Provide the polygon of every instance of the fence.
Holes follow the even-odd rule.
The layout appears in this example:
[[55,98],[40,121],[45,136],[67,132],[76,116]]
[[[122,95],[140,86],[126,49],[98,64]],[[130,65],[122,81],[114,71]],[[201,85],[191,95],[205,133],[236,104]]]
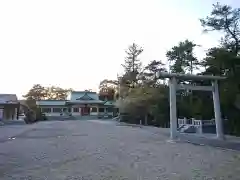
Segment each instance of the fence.
[[215,125],[215,121],[214,119],[210,120],[197,120],[193,118],[189,119],[185,118],[181,119],[179,117],[178,122],[178,127],[180,127],[184,125],[193,125],[196,129],[197,133],[203,133],[203,126],[214,125]]

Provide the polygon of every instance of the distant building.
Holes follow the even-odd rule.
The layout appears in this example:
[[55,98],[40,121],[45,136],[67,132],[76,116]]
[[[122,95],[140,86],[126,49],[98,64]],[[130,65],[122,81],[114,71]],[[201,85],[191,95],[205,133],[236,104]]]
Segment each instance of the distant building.
[[0,94],[0,120],[14,120],[18,118],[17,116],[20,105],[20,103],[18,101],[16,94]]
[[78,117],[87,116],[106,117],[110,117],[115,115],[116,109],[113,101],[105,101],[99,100],[99,96],[96,92],[84,91],[73,91],[68,94],[68,95],[66,100],[44,100],[36,101],[37,105],[46,116],[71,116]]

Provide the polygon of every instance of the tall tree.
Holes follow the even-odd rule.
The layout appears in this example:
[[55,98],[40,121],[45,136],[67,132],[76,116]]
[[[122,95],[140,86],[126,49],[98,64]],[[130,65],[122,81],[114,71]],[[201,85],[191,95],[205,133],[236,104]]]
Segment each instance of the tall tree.
[[53,100],[65,100],[67,98],[67,94],[73,90],[71,89],[65,89],[55,86],[50,86],[52,87],[48,87],[46,88],[47,92],[47,96],[46,99]]
[[[228,5],[223,5],[219,3],[214,4],[211,12],[209,16],[200,20],[205,31],[209,32],[210,31],[215,31],[223,33],[222,42],[220,48],[213,48],[209,50],[207,56],[205,60],[205,64],[206,64],[208,68],[206,73],[218,74],[227,76],[228,80],[224,82],[225,86],[233,87],[238,86],[238,92],[235,96],[239,95],[240,89],[240,82],[239,78],[240,74],[240,59],[239,55],[240,47],[239,40],[240,42],[240,8],[233,8]],[[229,94],[234,95],[234,93]],[[233,88],[230,89],[233,90]]]
[[235,57],[234,53],[228,51],[226,48],[222,47],[216,47],[209,49],[202,63],[205,67],[206,69],[205,74],[222,75],[228,76],[231,71],[232,66],[231,62],[235,60],[236,56]]
[[240,49],[239,43],[240,37],[240,27],[239,23],[240,19],[240,8],[234,8],[234,10],[231,6],[227,5],[223,5],[218,2],[219,3],[213,4],[213,8],[212,11],[209,16],[200,20],[202,24],[203,27],[205,27],[205,31],[220,31],[224,33],[223,42],[228,47],[236,53],[234,54],[238,54]]
[[29,90],[27,94],[22,97],[26,98],[28,100],[36,100],[34,101],[41,100],[65,100],[68,92],[72,91],[72,89],[65,89],[58,87],[54,86],[48,87],[41,86],[40,84],[35,84],[37,85],[33,85],[33,87]]
[[192,74],[195,69],[199,69],[198,68],[199,63],[194,53],[194,49],[197,45],[191,41],[187,40],[186,40],[182,42],[181,42],[176,46],[174,46],[171,50],[167,51],[166,55],[170,64],[170,68],[171,72],[179,73],[183,73],[188,72]]
[[[197,45],[194,42],[187,40],[183,41],[182,41],[176,46],[175,46],[170,50],[166,53],[166,55],[168,59],[169,62],[170,60],[170,68],[171,72],[178,73],[188,73],[193,74],[194,70],[196,70],[199,68],[199,64],[200,64],[194,53],[194,50]],[[179,115],[184,115],[188,117],[192,114],[193,116],[192,110],[194,110],[188,107],[192,107],[194,103],[193,102],[194,97],[193,96],[192,91],[186,90],[181,90],[183,91],[179,91],[179,96],[177,97],[178,111]],[[185,81],[179,80],[180,83],[194,83],[191,81]]]
[[47,95],[47,91],[45,87],[44,87],[39,84],[35,84],[28,92],[27,94],[22,97],[26,98],[28,100],[42,100],[46,99]]
[[240,94],[240,78],[239,80],[240,72],[240,58],[239,56],[240,46],[239,42],[240,38],[240,8],[233,8],[228,5],[223,5],[219,3],[214,4],[209,16],[200,20],[206,32],[215,31],[223,34],[221,43],[220,47],[209,49],[207,56],[205,59],[205,64],[207,68],[205,74],[215,74],[227,76],[227,80],[226,80],[220,84],[220,89],[221,103],[223,111],[224,116],[228,116],[230,126],[229,127],[230,133],[240,134],[240,122],[238,121],[240,117],[239,108],[237,105],[240,102],[238,98]]
[[[240,46],[240,8],[232,8],[231,6],[227,5],[223,5],[219,3],[215,4],[213,4],[213,8],[211,14],[205,18],[201,19],[202,26],[204,27],[207,32],[211,31],[215,31],[222,32],[223,34],[222,41],[221,45],[228,51],[235,54],[235,56],[239,56]],[[226,64],[227,62],[229,66],[230,65],[229,73],[231,73],[233,77],[234,75],[235,77],[238,72],[236,71],[240,71],[240,59],[238,58],[233,58],[224,63]]]
[[123,64],[122,65],[124,69],[124,73],[125,78],[127,78],[130,84],[134,87],[137,82],[137,76],[139,73],[141,69],[141,63],[138,57],[143,52],[143,48],[134,43],[130,46],[129,46],[127,50],[125,51],[127,55],[125,58],[125,63]]
[[127,50],[125,51],[127,55],[125,58],[125,62],[122,66],[124,67],[125,72],[138,72],[141,66],[141,63],[139,59],[138,58],[139,55],[143,52],[143,48],[138,45],[134,43],[130,46],[129,46]]
[[146,66],[145,66],[143,71],[141,75],[142,75],[143,84],[148,84],[150,86],[157,86],[158,84],[158,80],[156,76],[157,72],[165,72],[167,71],[165,67],[165,64],[161,62],[163,61],[152,60],[154,61],[150,61],[150,63]]
[[147,73],[152,76],[153,74],[153,76],[156,75],[157,72],[162,71],[166,71],[165,64],[161,62],[163,61],[152,60],[154,61],[150,61],[150,62],[144,69],[146,72]]

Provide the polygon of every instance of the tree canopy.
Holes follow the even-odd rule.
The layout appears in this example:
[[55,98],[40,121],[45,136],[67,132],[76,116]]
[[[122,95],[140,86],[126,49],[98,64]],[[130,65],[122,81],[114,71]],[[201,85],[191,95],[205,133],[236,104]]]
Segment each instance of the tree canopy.
[[39,84],[36,84],[28,91],[29,92],[22,97],[26,98],[28,100],[65,100],[68,92],[72,91],[72,89],[65,89],[55,86],[45,87]]

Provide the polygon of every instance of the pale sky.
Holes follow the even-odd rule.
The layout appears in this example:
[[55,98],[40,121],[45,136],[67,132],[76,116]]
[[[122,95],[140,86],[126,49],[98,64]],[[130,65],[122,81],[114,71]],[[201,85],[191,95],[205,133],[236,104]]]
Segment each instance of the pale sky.
[[[204,17],[211,11],[212,5],[216,0],[40,0],[0,0],[0,44],[1,80],[0,93],[16,93],[20,99],[33,85],[38,83],[44,85],[56,85],[65,88],[73,88],[74,90],[97,89],[100,81],[104,79],[116,79],[117,73],[121,71],[121,65],[124,61],[125,53],[125,49],[134,42],[142,46],[145,49],[140,59],[146,64],[153,59],[166,61],[165,53],[174,45],[187,38],[202,46],[197,53],[199,57],[203,56],[205,50],[217,44],[218,35],[208,34],[202,34],[202,29],[198,19]],[[238,0],[220,0],[220,2],[226,3],[237,7]]]

